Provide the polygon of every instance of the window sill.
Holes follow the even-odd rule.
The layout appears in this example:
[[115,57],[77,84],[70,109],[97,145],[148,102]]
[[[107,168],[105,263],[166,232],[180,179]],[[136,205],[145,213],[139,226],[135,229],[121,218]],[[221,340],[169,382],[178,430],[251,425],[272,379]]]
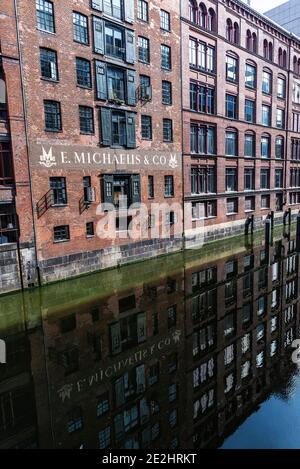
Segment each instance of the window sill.
[[51,207],[56,208],[64,208],[68,206],[67,202],[66,204],[52,204]]
[[81,85],[77,83],[76,87],[77,85],[77,89],[78,88],[91,91],[93,90],[92,86],[87,86]]
[[174,198],[174,195],[164,195],[164,198],[169,199]]
[[238,215],[238,212],[234,212],[230,213],[226,213],[226,216],[233,216]]
[[59,81],[60,80],[56,79],[57,80],[49,78],[41,76],[40,75],[40,79],[43,81],[55,84],[59,83]]
[[67,239],[63,240],[55,240],[54,239],[53,244],[58,244],[65,243],[70,241],[70,239]]
[[245,210],[245,213],[249,213],[254,212],[256,211],[253,209],[249,210]]
[[73,39],[73,42],[77,44],[79,44],[85,46],[90,46],[90,44],[88,41],[87,43],[79,41],[80,40]]
[[61,133],[63,132],[62,129],[58,130],[50,129],[45,128],[44,130],[45,132],[54,133]]
[[95,235],[87,235],[86,237],[87,239],[91,239],[95,238]]
[[54,31],[49,31],[42,29],[38,27],[36,29],[40,32],[49,34],[54,35],[56,35],[56,32]]

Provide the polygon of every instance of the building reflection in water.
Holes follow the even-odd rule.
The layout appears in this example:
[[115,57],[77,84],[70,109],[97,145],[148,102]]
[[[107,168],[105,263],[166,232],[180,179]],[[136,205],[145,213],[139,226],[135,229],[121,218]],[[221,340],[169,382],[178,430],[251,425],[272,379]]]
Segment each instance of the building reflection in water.
[[255,247],[219,249],[218,255],[210,256],[191,254],[184,259],[182,254],[170,257],[171,266],[164,259],[86,277],[36,291],[3,297],[0,307],[0,335],[7,343],[7,365],[0,365],[0,448],[40,447],[45,448],[198,448],[217,447],[274,392],[288,398],[290,379],[297,370],[291,359],[291,343],[298,336],[299,324],[298,291],[298,258],[295,240],[291,237],[277,240],[268,250],[260,243]]

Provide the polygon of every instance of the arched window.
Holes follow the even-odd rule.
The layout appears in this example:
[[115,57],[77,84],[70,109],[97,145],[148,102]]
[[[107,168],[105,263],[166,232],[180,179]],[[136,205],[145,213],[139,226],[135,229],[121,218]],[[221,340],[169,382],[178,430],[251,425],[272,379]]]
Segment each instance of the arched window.
[[234,25],[234,34],[233,41],[235,44],[239,44],[239,28],[238,23],[235,22]]
[[226,38],[228,41],[232,41],[232,36],[233,28],[231,19],[227,19],[226,26]]
[[200,3],[199,8],[199,23],[201,27],[206,28],[207,11],[206,6],[202,3]]
[[268,59],[269,55],[268,42],[265,38],[263,45],[264,51],[264,58]]
[[247,50],[252,51],[252,35],[250,30],[247,30],[246,41],[246,46]]
[[252,51],[255,53],[257,53],[257,37],[256,33],[253,33],[252,36]]
[[197,5],[195,0],[189,0],[190,17],[190,21],[194,23],[197,23]]
[[283,67],[286,68],[287,66],[287,53],[285,49],[283,52]]
[[282,48],[279,48],[278,55],[278,64],[279,66],[283,66],[283,53]]
[[270,61],[273,61],[273,46],[272,42],[269,42],[269,57],[268,57]]
[[294,56],[293,61],[293,70],[296,74],[297,72],[297,58],[298,57]]
[[275,140],[275,158],[278,159],[283,159],[284,155],[284,137],[282,136],[277,136]]
[[207,22],[207,29],[211,31],[216,31],[216,16],[215,12],[211,7],[208,11]]

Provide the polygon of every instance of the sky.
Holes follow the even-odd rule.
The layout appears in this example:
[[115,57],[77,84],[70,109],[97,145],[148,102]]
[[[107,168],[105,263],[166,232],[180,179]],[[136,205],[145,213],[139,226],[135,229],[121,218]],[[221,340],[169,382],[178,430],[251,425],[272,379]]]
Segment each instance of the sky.
[[286,2],[288,0],[251,0],[251,7],[262,13],[271,9]]

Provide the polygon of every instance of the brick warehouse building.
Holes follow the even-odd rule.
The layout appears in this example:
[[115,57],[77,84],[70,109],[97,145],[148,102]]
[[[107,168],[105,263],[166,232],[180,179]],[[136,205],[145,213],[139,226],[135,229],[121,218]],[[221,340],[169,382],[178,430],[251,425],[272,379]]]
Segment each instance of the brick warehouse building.
[[[143,202],[150,208],[151,203],[182,204],[182,200],[193,203],[193,221],[203,217],[200,209],[204,206],[204,223],[207,240],[228,233],[243,232],[246,218],[253,215],[258,228],[271,210],[280,221],[287,208],[298,211],[300,194],[299,151],[300,110],[299,105],[300,69],[300,40],[239,1],[206,1],[202,3],[191,1],[78,0],[71,2],[6,0],[1,7],[1,16],[12,23],[1,32],[2,54],[7,84],[13,75],[5,64],[5,50],[14,40],[20,49],[22,82],[7,90],[7,101],[11,109],[15,101],[20,106],[18,123],[24,118],[24,148],[20,155],[20,131],[13,131],[10,111],[12,151],[16,182],[6,178],[3,194],[20,183],[14,199],[20,222],[20,244],[10,237],[8,223],[2,227],[2,256],[6,279],[1,286],[2,291],[15,288],[18,270],[18,249],[32,247],[30,260],[27,252],[22,268],[25,286],[36,281],[32,274],[36,256],[42,282],[54,280],[181,249],[184,243],[179,239],[162,240],[159,234],[152,239],[147,238],[149,226],[170,226],[172,233],[180,220],[172,207],[165,214],[149,217],[145,236],[138,239],[98,239],[97,224],[104,212],[99,203],[110,203],[118,208],[121,194],[128,196],[128,204]],[[116,222],[120,236],[125,233],[131,217],[124,212]],[[19,170],[23,175],[29,161],[30,177],[18,176]],[[14,254],[7,267],[7,250]],[[36,232],[36,254],[32,248]],[[5,194],[3,208],[10,199]],[[31,180],[32,202],[28,184]],[[33,210],[34,228],[30,219]],[[9,33],[13,40],[4,38]]]

